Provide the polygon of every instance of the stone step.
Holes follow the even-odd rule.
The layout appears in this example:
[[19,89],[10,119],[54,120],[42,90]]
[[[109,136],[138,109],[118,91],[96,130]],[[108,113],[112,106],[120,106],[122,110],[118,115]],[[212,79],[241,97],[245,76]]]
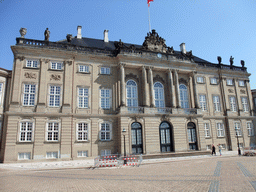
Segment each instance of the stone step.
[[148,154],[142,155],[143,160],[144,159],[150,159],[163,158],[178,157],[193,156],[206,155],[210,155],[211,153],[211,151],[192,151],[190,152],[179,152],[163,153]]

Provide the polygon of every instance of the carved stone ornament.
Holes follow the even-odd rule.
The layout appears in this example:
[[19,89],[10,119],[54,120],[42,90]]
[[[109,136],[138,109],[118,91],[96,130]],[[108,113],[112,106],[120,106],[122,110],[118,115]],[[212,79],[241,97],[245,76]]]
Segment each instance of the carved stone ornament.
[[246,94],[246,91],[242,89],[240,91],[241,94]]
[[50,78],[50,80],[54,80],[59,81],[61,80],[61,75],[53,74],[52,74]]
[[27,78],[34,79],[36,79],[36,74],[34,73],[25,72],[24,76]]
[[158,82],[159,81],[163,83],[165,83],[164,79],[161,77],[159,76],[161,75],[156,75],[153,79],[154,82]]
[[125,79],[126,81],[130,79],[135,79],[138,83],[139,81],[139,77],[138,79],[137,75],[135,75],[131,73],[127,75],[126,75]]
[[187,85],[187,81],[183,78],[180,78],[179,80],[179,84],[183,84]]
[[15,59],[20,59],[18,60],[22,61],[26,58],[23,56],[16,56]]
[[27,30],[26,28],[20,28],[19,33],[20,31],[21,38],[24,38],[25,34],[26,36]]
[[164,39],[158,35],[158,34],[153,28],[152,32],[147,33],[147,37],[146,35],[143,45],[143,48],[147,50],[159,52],[163,52],[166,53],[166,49],[167,47],[165,43],[165,39]]
[[67,34],[66,38],[69,43],[70,43],[72,38],[72,34]]
[[64,61],[65,64],[72,65],[72,61],[70,60],[66,60],[68,61]]
[[230,93],[234,93],[234,90],[232,89],[228,89],[229,94]]

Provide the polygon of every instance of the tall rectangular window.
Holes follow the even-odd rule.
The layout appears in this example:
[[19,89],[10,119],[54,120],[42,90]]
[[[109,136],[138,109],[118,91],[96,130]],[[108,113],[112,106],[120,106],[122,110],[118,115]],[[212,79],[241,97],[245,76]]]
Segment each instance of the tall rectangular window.
[[100,73],[103,74],[110,74],[110,67],[101,67]]
[[207,111],[206,95],[199,95],[199,99],[200,107],[202,110],[203,111]]
[[32,140],[32,139],[33,123],[31,122],[21,122],[20,125],[20,141],[23,142],[31,142]]
[[59,139],[59,123],[57,122],[49,122],[47,128],[47,141],[58,141]]
[[80,141],[88,141],[88,124],[86,123],[78,123],[77,126],[77,140]]
[[38,61],[36,60],[27,60],[26,63],[26,67],[33,68],[38,68]]
[[62,70],[63,66],[63,63],[61,62],[51,62],[51,69],[58,70]]
[[221,108],[220,110],[220,97],[218,96],[213,96],[213,100],[214,108],[215,112],[220,112]]
[[89,98],[89,89],[87,88],[78,88],[78,107],[81,108],[88,108]]
[[241,125],[239,122],[235,122],[234,125],[236,136],[242,136]]
[[247,122],[247,124],[248,136],[254,136],[254,131],[252,122]]
[[233,96],[231,96],[229,97],[230,103],[230,110],[234,112],[237,111],[236,100],[237,99]]
[[211,136],[210,131],[210,127],[209,123],[204,123],[205,137],[208,138]]
[[36,85],[34,84],[24,84],[23,100],[23,105],[26,106],[34,106],[35,104],[35,99],[36,89]]
[[244,112],[248,112],[249,110],[248,102],[247,97],[242,97],[241,100]]
[[101,141],[107,141],[111,140],[111,125],[108,123],[101,123],[100,137]]
[[49,88],[49,106],[52,107],[59,107],[60,105],[61,89],[61,87],[59,86],[51,85]]
[[217,137],[224,137],[224,124],[222,123],[217,123]]
[[101,108],[104,109],[110,109],[111,105],[111,90],[109,89],[102,89],[100,90]]

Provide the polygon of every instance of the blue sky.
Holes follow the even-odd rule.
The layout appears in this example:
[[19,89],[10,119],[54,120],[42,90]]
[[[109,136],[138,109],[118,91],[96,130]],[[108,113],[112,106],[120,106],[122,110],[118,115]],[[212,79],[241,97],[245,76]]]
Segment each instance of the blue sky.
[[[104,29],[109,29],[109,39],[116,42],[121,38],[123,42],[137,44],[142,44],[146,35],[149,30],[148,21],[148,13],[147,0],[75,0],[71,1],[65,0],[46,0],[42,1],[36,0],[0,0],[0,21],[1,27],[0,34],[1,38],[0,49],[0,67],[11,70],[13,65],[13,56],[10,46],[15,44],[15,38],[20,37],[19,30],[22,27],[27,28],[27,33],[25,38],[44,40],[44,30],[48,27],[50,31],[50,41],[56,41],[65,39],[66,34],[71,34],[76,37],[78,24],[82,26],[82,36],[92,38],[102,39]],[[250,80],[251,88],[256,89],[255,59],[254,48],[256,44],[256,0],[250,0],[185,0],[174,1],[170,0],[154,0],[151,4],[150,8],[151,22],[151,28],[156,30],[160,36],[166,40],[167,46],[173,46],[175,50],[179,50],[179,46],[182,42],[186,43],[186,50],[192,50],[194,55],[211,62],[217,63],[217,56],[222,56],[222,63],[229,64],[229,59],[231,55],[234,57],[234,65],[240,66],[240,60],[244,60],[249,73],[251,73]]]

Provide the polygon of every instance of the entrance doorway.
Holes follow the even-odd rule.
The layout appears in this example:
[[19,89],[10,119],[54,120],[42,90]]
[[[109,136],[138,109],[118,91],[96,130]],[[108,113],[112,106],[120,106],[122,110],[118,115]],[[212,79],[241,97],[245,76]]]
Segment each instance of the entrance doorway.
[[132,148],[132,153],[135,154],[142,154],[143,152],[142,134],[142,127],[140,123],[136,122],[134,122],[133,124],[132,122],[131,128],[131,132]]
[[167,122],[162,122],[160,125],[159,129],[160,135],[160,148],[161,152],[169,152],[173,151],[173,145],[171,137],[172,139],[172,132],[171,125]]
[[187,126],[187,132],[188,136],[189,148],[191,150],[198,150],[197,141],[196,126],[193,122],[189,122]]

